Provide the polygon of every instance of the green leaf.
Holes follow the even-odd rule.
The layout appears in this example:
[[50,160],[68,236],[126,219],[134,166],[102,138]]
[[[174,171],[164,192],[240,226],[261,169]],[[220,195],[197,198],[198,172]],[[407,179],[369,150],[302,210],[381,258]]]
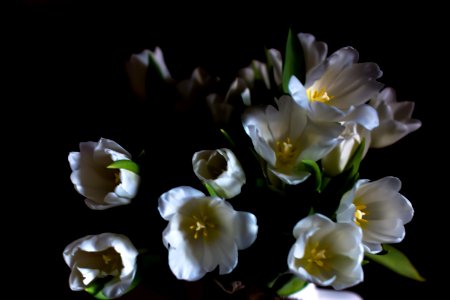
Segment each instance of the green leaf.
[[102,300],[108,299],[103,293],[102,291],[106,283],[110,281],[111,279],[111,277],[106,277],[104,278],[99,278],[90,283],[85,289],[86,293],[87,292],[96,298]]
[[217,193],[216,192],[212,186],[205,182],[204,183],[204,184],[208,192],[211,197],[217,197]]
[[283,297],[286,297],[295,293],[299,291],[304,288],[307,284],[308,283],[302,280],[297,277],[293,276],[290,280],[279,289],[277,290],[277,294]]
[[415,268],[405,254],[393,247],[389,245],[383,245],[384,250],[388,253],[379,255],[373,254],[365,254],[365,256],[378,263],[384,266],[401,275],[414,280],[425,282],[425,278],[422,277]]
[[322,183],[322,173],[319,166],[318,165],[315,161],[311,160],[302,160],[302,164],[301,164],[300,168],[306,171],[311,173],[314,177],[315,181],[315,185],[316,191],[320,191]]
[[284,93],[289,93],[288,85],[290,79],[294,74],[301,82],[305,82],[305,67],[304,52],[299,40],[294,32],[290,28],[288,35],[286,46],[284,59],[283,64],[283,71],[282,84]]
[[134,162],[130,160],[118,160],[116,161],[115,161],[106,168],[111,169],[124,169],[132,172],[136,174],[139,174],[139,166]]
[[235,147],[235,143],[234,142],[227,132],[223,129],[221,127],[220,131],[228,142],[229,142],[232,147]]
[[351,159],[348,161],[347,165],[347,169],[351,169],[349,176],[349,178],[352,178],[353,177],[358,173],[360,164],[363,157],[363,154],[365,146],[365,140],[363,140],[358,147],[355,152]]

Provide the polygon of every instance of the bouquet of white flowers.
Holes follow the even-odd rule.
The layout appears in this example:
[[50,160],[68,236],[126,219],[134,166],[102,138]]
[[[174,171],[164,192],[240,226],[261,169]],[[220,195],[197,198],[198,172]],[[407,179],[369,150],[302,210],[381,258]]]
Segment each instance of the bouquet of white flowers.
[[[397,102],[394,90],[377,81],[383,74],[376,63],[359,62],[358,52],[353,47],[344,47],[329,55],[327,44],[306,33],[297,34],[290,30],[284,53],[276,49],[266,49],[266,62],[253,60],[249,66],[237,71],[234,81],[224,82],[200,68],[195,69],[190,78],[179,81],[173,78],[159,48],[132,55],[126,67],[134,93],[145,102],[155,104],[156,111],[172,109],[178,115],[194,117],[204,125],[204,140],[192,141],[191,148],[201,146],[192,152],[192,167],[188,163],[190,176],[181,184],[164,183],[168,188],[160,193],[159,199],[144,199],[154,203],[154,211],[149,212],[148,229],[139,232],[148,242],[142,247],[118,232],[84,236],[68,245],[62,254],[70,270],[70,288],[75,291],[85,290],[98,299],[111,299],[123,296],[139,284],[147,281],[156,290],[162,286],[172,297],[183,297],[179,289],[166,286],[185,288],[184,281],[202,281],[206,287],[203,297],[218,299],[244,298],[259,292],[272,297],[288,297],[312,284],[341,290],[363,282],[363,265],[370,261],[378,263],[402,275],[419,281],[424,280],[403,253],[389,244],[400,243],[405,235],[405,224],[411,221],[414,211],[408,199],[400,193],[402,181],[395,177],[369,179],[361,178],[359,168],[369,149],[389,146],[420,127],[422,122],[411,118],[414,106],[413,102]],[[174,165],[180,141],[189,143],[189,136],[180,128],[180,137],[160,133],[134,161],[131,154],[115,141],[103,138],[98,141],[81,142],[79,151],[68,154],[71,171],[70,179],[91,210],[103,210],[133,203],[144,196],[140,189],[151,184],[162,170],[155,170],[153,160],[161,160],[171,172],[187,172],[177,169],[186,165]]]

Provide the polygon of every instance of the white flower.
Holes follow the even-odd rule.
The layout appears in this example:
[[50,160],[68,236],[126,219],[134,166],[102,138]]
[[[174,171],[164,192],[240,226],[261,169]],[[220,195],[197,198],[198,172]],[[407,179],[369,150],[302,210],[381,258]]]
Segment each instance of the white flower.
[[335,223],[323,215],[315,214],[307,217],[298,222],[295,226],[293,232],[294,236],[297,240],[291,249],[288,258],[288,264],[290,271],[303,280],[317,284],[326,286],[330,285],[336,289],[343,289],[357,284],[363,280],[363,272],[361,264],[364,252],[361,242],[361,229],[353,224]]
[[314,35],[306,33],[299,33],[297,36],[303,49],[305,58],[306,78],[309,78],[311,81],[311,75],[313,71],[314,73],[315,68],[321,65],[325,61],[328,50],[328,47],[326,43],[320,41],[316,41]]
[[86,197],[85,202],[90,209],[101,210],[121,205],[129,204],[131,200],[137,193],[140,180],[140,176],[130,171],[123,169],[111,169],[107,168],[112,162],[120,160],[130,160],[131,155],[117,143],[111,140],[101,138],[98,143],[94,142],[84,142],[80,143],[80,152],[71,152],[68,157],[72,173],[70,178],[76,190],[82,195]]
[[397,102],[394,89],[390,88],[385,88],[373,99],[368,103],[376,109],[380,122],[379,126],[372,130],[371,135],[372,136],[371,147],[378,148],[388,146],[396,142],[405,136],[421,127],[421,122],[415,119],[411,119],[411,116],[414,109],[414,102],[402,101],[404,102]]
[[267,169],[287,184],[299,184],[308,178],[310,173],[301,168],[302,160],[310,160],[317,161],[326,155],[337,144],[339,135],[344,128],[336,123],[319,123],[309,120],[305,110],[294,102],[290,96],[283,96],[277,101],[278,111],[274,106],[269,106],[264,109],[254,107],[248,110],[243,118],[243,125],[246,132],[252,140],[255,150],[267,163]]
[[136,95],[141,98],[145,98],[146,94],[146,84],[147,72],[149,65],[154,66],[161,77],[163,79],[169,82],[172,78],[167,67],[165,63],[163,54],[160,48],[156,47],[154,52],[147,49],[138,54],[131,55],[130,59],[126,65],[126,70],[128,74],[131,86]]
[[361,159],[365,157],[370,145],[370,132],[363,127],[353,122],[344,122],[345,129],[340,136],[342,138],[336,147],[321,160],[323,169],[328,175],[335,176],[343,172],[348,167],[348,163],[364,139],[365,143]]
[[108,299],[116,298],[125,294],[132,284],[137,269],[136,259],[138,252],[127,237],[123,235],[110,233],[102,233],[104,234],[86,236],[73,242],[66,247],[63,253],[64,260],[71,269],[69,283],[72,290],[77,291],[84,290],[96,279],[112,276],[112,279],[106,283],[101,291]]
[[163,233],[163,242],[169,252],[169,266],[176,277],[183,280],[194,281],[199,279],[219,266],[219,274],[229,274],[236,266],[238,262],[238,249],[244,249],[248,247],[255,241],[258,229],[255,216],[251,213],[235,211],[229,203],[217,197],[207,197],[201,192],[190,187],[177,187],[161,195],[158,208],[162,217],[170,222]]
[[[357,63],[359,56],[358,52],[354,49],[350,47],[345,47],[337,51],[320,64],[313,67],[307,74],[306,82],[304,85],[293,75],[289,82],[289,90],[291,95],[298,104],[307,110],[310,117],[315,120],[331,122],[342,121],[352,121],[361,125],[370,130],[379,125],[377,115],[374,109],[368,105],[364,104],[381,89],[382,84],[376,81],[377,78],[381,77],[382,73],[378,66],[374,63]],[[325,49],[321,52],[317,51],[317,57],[311,60],[310,64],[313,65],[321,60]],[[301,45],[308,46],[304,41]]]
[[348,192],[342,197],[340,205],[336,213],[338,222],[355,223],[363,230],[363,243],[366,251],[370,253],[377,253],[382,250],[381,243],[397,243],[402,241],[405,235],[405,231],[404,224],[410,222],[413,216],[414,212],[410,202],[405,197],[399,193],[401,186],[401,182],[398,178],[392,177],[385,177],[372,183],[367,180],[359,180],[355,185],[353,189]]
[[199,179],[212,187],[219,197],[227,199],[232,198],[239,194],[241,192],[241,188],[246,181],[245,174],[238,160],[232,151],[223,147],[222,149],[212,150],[204,150],[194,153],[192,161],[194,172]]

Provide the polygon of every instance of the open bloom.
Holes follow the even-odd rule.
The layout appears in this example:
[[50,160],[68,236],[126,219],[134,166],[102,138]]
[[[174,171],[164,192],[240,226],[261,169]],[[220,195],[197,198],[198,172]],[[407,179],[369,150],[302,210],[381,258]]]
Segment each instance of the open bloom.
[[183,280],[194,281],[199,279],[219,266],[219,274],[229,274],[236,266],[238,262],[238,249],[244,249],[250,246],[256,239],[258,228],[255,216],[251,213],[235,211],[229,203],[219,197],[207,197],[201,192],[190,187],[177,187],[161,195],[158,208],[162,217],[170,222],[163,233],[163,242],[169,252],[169,266],[176,277]]
[[249,109],[243,117],[243,125],[247,134],[250,136],[255,150],[267,163],[268,171],[272,173],[284,182],[288,184],[299,184],[308,178],[310,173],[305,170],[301,167],[302,160],[310,160],[317,161],[326,155],[337,144],[339,135],[342,131],[343,127],[336,123],[322,123],[314,122],[308,119],[306,111],[301,107],[296,104],[290,96],[283,96],[277,101],[278,111],[274,106],[269,106],[264,109],[254,107]]
[[343,289],[357,284],[363,280],[363,271],[361,265],[364,252],[361,242],[361,229],[353,224],[335,223],[323,215],[315,214],[307,217],[298,222],[295,226],[293,232],[294,236],[297,240],[291,249],[288,258],[288,264],[290,271],[303,280],[317,284],[326,286],[330,285],[336,289]]
[[366,251],[370,253],[377,253],[382,250],[381,243],[397,243],[402,241],[405,235],[404,223],[405,224],[411,221],[414,212],[410,202],[404,196],[399,193],[401,186],[401,182],[398,178],[392,177],[385,177],[372,183],[367,180],[359,180],[355,185],[353,189],[349,191],[343,196],[339,207],[336,213],[338,222],[355,223],[363,230],[363,243]]
[[373,99],[368,103],[376,109],[380,122],[379,126],[372,130],[371,135],[371,147],[380,148],[391,145],[410,133],[420,128],[421,122],[415,119],[411,119],[411,116],[414,109],[414,102],[405,101],[401,102],[397,102],[394,89],[390,88],[385,88]]
[[80,143],[80,152],[71,152],[68,157],[72,173],[70,178],[76,190],[82,195],[86,197],[85,202],[90,209],[101,210],[121,205],[129,204],[132,198],[136,196],[140,180],[140,176],[128,170],[122,169],[112,169],[106,168],[115,161],[122,160],[130,160],[131,155],[117,143],[108,139],[101,138],[98,142],[84,142]]
[[[302,84],[294,75],[289,82],[289,92],[297,103],[308,111],[308,116],[315,120],[336,122],[337,121],[352,121],[361,125],[367,129],[370,130],[378,126],[378,118],[374,109],[364,103],[376,95],[383,85],[375,80],[383,74],[375,63],[357,63],[359,56],[358,52],[354,49],[350,47],[343,48],[335,52],[320,64],[325,49],[322,45],[322,51],[316,50],[316,54],[309,64],[312,66],[307,75],[305,84]],[[304,48],[309,44],[304,41],[302,44]],[[309,49],[306,53],[312,52]]]
[[64,260],[71,269],[69,282],[71,290],[78,291],[86,289],[94,280],[107,277],[112,278],[106,283],[101,291],[106,298],[111,299],[119,297],[126,293],[132,283],[136,273],[137,268],[136,259],[138,252],[127,237],[123,235],[110,233],[102,233],[104,234],[86,236],[73,242],[66,247],[63,253]]
[[212,187],[219,197],[228,199],[237,195],[241,192],[241,188],[246,180],[245,174],[238,160],[232,151],[223,147],[222,149],[212,150],[204,150],[194,153],[192,161],[194,172],[199,179]]

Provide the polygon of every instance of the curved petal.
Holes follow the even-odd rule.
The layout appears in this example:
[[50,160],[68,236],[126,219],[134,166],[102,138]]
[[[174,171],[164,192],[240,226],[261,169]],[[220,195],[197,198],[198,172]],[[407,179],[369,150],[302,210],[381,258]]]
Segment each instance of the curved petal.
[[258,231],[257,221],[255,215],[245,212],[237,212],[235,216],[233,221],[235,241],[239,250],[248,248],[252,244],[253,244],[256,239]]
[[170,220],[172,217],[178,210],[181,206],[191,199],[196,198],[200,198],[205,197],[205,194],[191,187],[185,186],[174,188],[165,193],[161,195],[158,201],[158,210],[163,218],[166,220]]

